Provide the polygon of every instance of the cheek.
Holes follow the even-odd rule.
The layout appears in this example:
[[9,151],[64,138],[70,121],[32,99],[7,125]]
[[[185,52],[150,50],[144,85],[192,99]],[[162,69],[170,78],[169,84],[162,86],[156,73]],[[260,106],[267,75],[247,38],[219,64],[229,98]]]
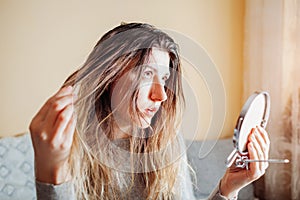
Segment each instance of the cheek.
[[137,101],[137,106],[139,110],[141,110],[145,108],[147,106],[149,99],[150,86],[142,86],[144,87],[140,87],[138,94]]

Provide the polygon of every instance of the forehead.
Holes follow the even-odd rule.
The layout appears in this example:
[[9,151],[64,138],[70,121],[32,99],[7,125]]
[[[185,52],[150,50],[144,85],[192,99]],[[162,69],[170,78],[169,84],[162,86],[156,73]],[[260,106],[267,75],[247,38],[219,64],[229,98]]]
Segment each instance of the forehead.
[[167,51],[160,50],[155,48],[153,48],[148,60],[147,65],[148,65],[158,70],[159,71],[166,72],[164,71],[169,71],[169,65],[170,59],[169,55]]

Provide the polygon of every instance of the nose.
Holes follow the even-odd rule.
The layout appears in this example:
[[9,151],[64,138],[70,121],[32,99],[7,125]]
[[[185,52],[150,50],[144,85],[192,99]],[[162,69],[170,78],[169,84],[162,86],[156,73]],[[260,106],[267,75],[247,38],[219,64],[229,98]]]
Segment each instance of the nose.
[[152,101],[161,102],[166,101],[167,99],[167,95],[165,91],[164,85],[160,83],[157,83],[153,82],[151,87],[150,94],[150,98]]

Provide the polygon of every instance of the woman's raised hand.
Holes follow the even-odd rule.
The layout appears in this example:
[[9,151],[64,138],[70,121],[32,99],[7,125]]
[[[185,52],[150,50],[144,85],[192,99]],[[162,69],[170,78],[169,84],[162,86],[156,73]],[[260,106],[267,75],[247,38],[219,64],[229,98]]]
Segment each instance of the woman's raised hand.
[[[250,183],[259,178],[263,175],[268,167],[268,162],[250,162],[249,165],[249,170],[235,167],[235,164],[228,168],[224,176],[221,181],[220,188],[222,195],[226,196],[230,198],[237,195],[238,191]],[[264,129],[260,127],[255,127],[257,128],[253,129],[249,136],[248,143],[248,148],[249,156],[251,160],[268,160],[270,144],[270,141],[267,133]]]
[[72,86],[62,87],[56,94],[49,98],[32,120],[29,128],[30,130],[35,156],[35,174],[38,181],[47,183],[58,184],[68,181],[70,178],[69,159],[76,123],[76,117],[74,114],[74,95]]

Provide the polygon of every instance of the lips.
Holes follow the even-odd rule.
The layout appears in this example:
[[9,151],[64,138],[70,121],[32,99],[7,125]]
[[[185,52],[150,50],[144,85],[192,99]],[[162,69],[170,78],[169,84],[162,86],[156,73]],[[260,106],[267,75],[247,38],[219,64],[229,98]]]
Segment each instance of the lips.
[[145,116],[149,117],[153,117],[158,110],[158,107],[149,107],[151,108],[146,108],[144,112]]

